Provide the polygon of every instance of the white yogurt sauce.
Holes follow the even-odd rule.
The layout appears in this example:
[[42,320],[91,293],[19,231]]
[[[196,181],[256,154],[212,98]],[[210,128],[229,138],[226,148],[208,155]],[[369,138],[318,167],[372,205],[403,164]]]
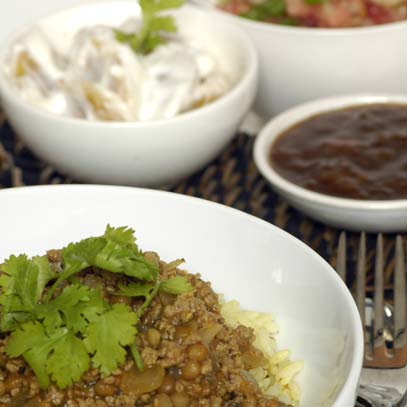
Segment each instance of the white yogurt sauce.
[[[8,77],[12,80],[21,96],[27,101],[50,112],[61,115],[96,120],[119,121],[144,121],[170,118],[219,98],[231,88],[231,82],[221,71],[214,55],[196,43],[179,37],[173,37],[164,45],[157,47],[150,55],[137,55],[129,46],[118,42],[111,27],[103,26],[94,26],[77,31],[68,47],[56,47],[52,40],[57,33],[48,32],[42,27],[34,28],[18,39],[11,49],[9,63],[6,68]],[[135,27],[135,21],[126,21],[122,28]]]

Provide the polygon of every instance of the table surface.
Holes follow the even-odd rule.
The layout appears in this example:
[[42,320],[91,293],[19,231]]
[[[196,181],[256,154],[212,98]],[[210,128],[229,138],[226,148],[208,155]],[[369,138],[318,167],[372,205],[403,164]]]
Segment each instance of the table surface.
[[[277,225],[306,243],[321,255],[334,267],[336,263],[337,246],[340,230],[322,224],[314,221],[292,208],[276,194],[258,172],[252,157],[254,138],[240,132],[216,159],[203,169],[170,189],[175,192],[198,197],[217,202],[239,209]],[[0,188],[20,187],[26,185],[36,185],[70,183],[78,183],[57,172],[51,167],[34,156],[15,135],[3,115],[0,119]],[[355,278],[355,266],[360,233],[347,232],[348,252],[348,270],[347,285],[353,290]],[[392,293],[393,259],[395,235],[389,234],[384,236],[384,241],[386,264],[385,273],[386,293],[389,298]],[[374,258],[376,235],[368,233],[367,238],[368,254],[367,258],[368,262],[367,291],[372,292]]]

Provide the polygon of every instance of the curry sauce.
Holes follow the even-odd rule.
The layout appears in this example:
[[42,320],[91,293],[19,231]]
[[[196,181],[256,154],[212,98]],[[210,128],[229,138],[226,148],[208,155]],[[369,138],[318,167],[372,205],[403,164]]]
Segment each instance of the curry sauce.
[[386,200],[407,199],[407,105],[399,104],[372,104],[332,111],[311,117],[290,128],[281,134],[273,144],[270,153],[270,163],[279,174],[291,182],[307,189],[328,195],[361,200]]

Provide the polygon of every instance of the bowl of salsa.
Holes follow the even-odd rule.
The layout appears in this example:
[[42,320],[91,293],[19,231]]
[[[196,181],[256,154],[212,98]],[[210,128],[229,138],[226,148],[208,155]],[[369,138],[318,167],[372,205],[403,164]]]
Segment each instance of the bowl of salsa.
[[260,80],[255,107],[257,112],[268,118],[296,105],[310,100],[342,94],[351,94],[373,92],[407,93],[407,82],[404,75],[407,70],[407,54],[405,50],[405,40],[407,36],[407,0],[193,0],[197,3],[218,13],[240,25],[249,35],[256,46],[260,62]]
[[298,106],[275,118],[264,128],[256,141],[254,152],[256,164],[262,174],[277,191],[292,205],[312,217],[328,224],[354,230],[393,232],[407,230],[407,95],[353,95],[319,100]]

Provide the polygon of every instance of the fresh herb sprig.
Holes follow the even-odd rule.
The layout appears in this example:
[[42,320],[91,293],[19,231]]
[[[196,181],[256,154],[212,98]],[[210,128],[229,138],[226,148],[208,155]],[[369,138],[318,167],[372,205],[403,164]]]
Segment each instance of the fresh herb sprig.
[[317,5],[325,3],[331,0],[305,0],[305,2],[311,5]]
[[[193,288],[184,277],[178,276],[165,280],[161,280],[158,268],[146,260],[136,245],[133,230],[125,227],[115,228],[108,226],[102,237],[94,237],[70,244],[62,250],[62,269],[60,273],[54,271],[46,256],[29,259],[26,255],[12,256],[0,266],[0,302],[1,310],[0,331],[10,333],[5,352],[10,357],[22,356],[33,370],[36,375],[41,388],[46,389],[52,381],[60,388],[65,388],[78,380],[92,366],[98,368],[103,375],[109,375],[124,362],[129,349],[138,367],[142,370],[143,362],[136,346],[137,324],[159,290],[175,294],[189,293]],[[109,304],[103,297],[100,289],[89,287],[74,280],[73,275],[89,267],[97,267],[110,272],[127,275],[131,282],[126,286],[120,287],[116,294],[143,297],[144,301],[138,310],[134,311],[124,304]],[[59,288],[64,282],[64,289]]]
[[158,15],[163,11],[180,7],[184,4],[184,0],[140,0],[140,5],[142,13],[142,24],[139,32],[132,33],[128,33],[118,30],[115,31],[116,38],[119,42],[127,44],[137,53],[144,54],[150,54],[157,46],[167,43],[162,33],[175,33],[177,30],[176,22],[172,16],[166,16]]
[[265,0],[264,2],[254,5],[246,12],[240,14],[240,16],[249,19],[259,21],[265,21],[270,18],[275,17],[280,17],[284,16],[285,12],[285,0]]

